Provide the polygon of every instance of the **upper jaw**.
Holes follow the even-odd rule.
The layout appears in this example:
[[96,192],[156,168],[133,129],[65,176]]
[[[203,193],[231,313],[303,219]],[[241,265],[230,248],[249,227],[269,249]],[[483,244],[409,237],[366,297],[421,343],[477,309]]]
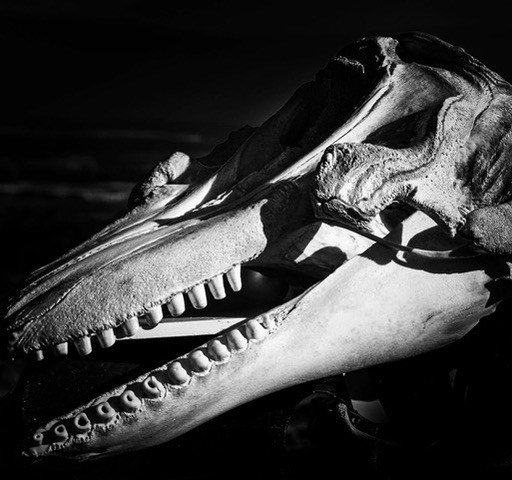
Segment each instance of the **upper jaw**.
[[177,309],[185,293],[198,308],[202,308],[204,286],[215,288],[215,279],[226,273],[234,291],[240,288],[238,276],[240,265],[254,259],[264,251],[270,242],[278,236],[291,201],[298,196],[291,184],[270,188],[268,193],[246,204],[211,217],[184,224],[163,225],[144,234],[131,236],[124,241],[103,249],[71,265],[60,273],[61,281],[49,280],[52,284],[43,289],[36,284],[35,289],[41,288],[42,293],[36,292],[31,299],[25,295],[8,310],[7,321],[13,347],[27,351],[56,345],[96,334],[102,340],[112,336],[112,329],[132,323],[134,318],[153,315],[153,321],[161,321],[160,307],[167,303]]
[[[365,76],[357,61],[347,63],[339,58],[318,75],[316,81],[299,90],[285,106],[246,139],[226,163],[210,177],[178,193],[176,198],[159,197],[157,201],[143,201],[126,215],[53,263],[35,272],[8,305],[5,326],[13,350],[36,351],[52,346],[62,350],[65,342],[76,341],[89,351],[86,337],[96,335],[107,344],[112,342],[112,330],[138,317],[152,315],[155,309],[179,296],[205,284],[266,252],[280,234],[279,222],[287,224],[285,205],[292,205],[288,198],[297,179],[310,177],[327,146],[354,132],[368,113],[365,109],[379,100],[386,82],[386,68]],[[362,97],[362,104],[354,111]]]

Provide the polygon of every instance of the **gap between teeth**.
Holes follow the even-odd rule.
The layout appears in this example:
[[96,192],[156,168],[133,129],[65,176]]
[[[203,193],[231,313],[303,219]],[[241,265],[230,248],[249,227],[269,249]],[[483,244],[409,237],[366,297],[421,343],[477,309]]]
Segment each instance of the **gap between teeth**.
[[140,377],[128,384],[115,389],[99,397],[90,403],[76,410],[67,416],[53,421],[33,433],[30,440],[31,445],[24,453],[28,455],[38,455],[63,448],[71,442],[82,443],[91,439],[93,433],[98,433],[114,427],[120,420],[132,418],[148,404],[161,401],[172,392],[188,387],[192,382],[194,377],[203,377],[211,373],[214,367],[223,365],[248,349],[253,344],[261,342],[276,331],[279,326],[277,319],[268,314],[263,314],[209,341],[205,344]]
[[[96,335],[99,345],[103,348],[111,347],[116,341],[116,334],[114,328],[123,336],[135,336],[142,323],[150,328],[157,325],[164,318],[162,307],[165,303],[171,316],[176,317],[183,315],[186,309],[185,298],[186,294],[190,302],[195,309],[201,309],[206,307],[208,302],[206,291],[206,285],[215,301],[226,298],[226,289],[224,277],[233,292],[238,292],[242,289],[241,264],[234,266],[226,272],[220,274],[202,283],[195,285],[184,291],[176,293],[162,303],[154,305],[141,314],[132,316],[116,327],[108,328],[79,338],[72,341],[77,352],[81,357],[89,354],[93,351],[92,337]],[[68,342],[63,342],[50,347],[54,356],[61,356],[69,354]],[[39,361],[44,359],[45,353],[41,348],[31,351],[33,358]]]

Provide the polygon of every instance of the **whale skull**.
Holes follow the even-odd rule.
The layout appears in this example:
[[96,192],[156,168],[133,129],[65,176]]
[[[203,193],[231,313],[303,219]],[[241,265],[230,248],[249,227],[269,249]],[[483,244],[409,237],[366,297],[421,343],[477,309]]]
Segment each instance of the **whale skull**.
[[81,460],[143,448],[165,442],[244,402],[299,383],[416,355],[457,341],[496,308],[498,299],[490,299],[491,284],[509,276],[512,170],[509,159],[512,117],[511,85],[462,50],[428,35],[416,33],[363,39],[348,46],[258,129],[242,128],[207,156],[196,161],[179,152],[157,166],[131,193],[129,213],[62,257],[33,273],[8,305],[4,326],[11,350],[40,355],[51,349],[64,354],[72,342],[83,356],[91,351],[94,339],[107,348],[121,335],[135,335],[140,323],[158,324],[165,313],[178,317],[189,307],[200,309],[231,291],[243,290],[242,277],[247,272],[264,272],[304,286],[278,303],[227,330],[191,351],[95,397],[49,422],[43,422],[28,433],[22,453],[31,457],[64,456]]

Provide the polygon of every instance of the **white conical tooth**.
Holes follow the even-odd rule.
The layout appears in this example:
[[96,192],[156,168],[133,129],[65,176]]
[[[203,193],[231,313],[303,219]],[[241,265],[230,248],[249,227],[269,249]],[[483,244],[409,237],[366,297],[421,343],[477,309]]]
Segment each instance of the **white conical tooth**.
[[33,434],[32,438],[33,442],[37,445],[42,445],[44,438],[44,436],[42,432],[37,432]]
[[237,329],[227,332],[226,337],[229,347],[233,350],[238,351],[243,350],[247,347],[248,341],[246,337]]
[[185,303],[183,294],[180,293],[175,295],[171,298],[167,304],[167,309],[168,307],[169,313],[173,316],[177,316],[182,315],[185,311]]
[[157,306],[147,311],[149,312],[145,314],[146,323],[150,325],[151,326],[156,326],[163,318],[163,314],[161,306]]
[[208,286],[213,298],[217,300],[224,299],[226,295],[223,278],[222,274],[218,276],[214,277],[208,282]]
[[98,418],[101,422],[108,422],[113,419],[116,415],[116,412],[112,406],[106,401],[99,403],[95,408],[95,412]]
[[44,354],[43,350],[39,349],[31,352],[31,353],[33,357],[36,361],[42,361],[44,358]]
[[121,328],[124,334],[128,336],[131,336],[135,335],[138,330],[139,330],[140,326],[138,318],[134,316],[134,317],[129,318],[126,322],[121,325]]
[[74,341],[74,344],[77,350],[79,355],[84,356],[90,354],[92,351],[92,347],[90,337],[86,336],[84,336]]
[[119,401],[121,406],[123,410],[129,412],[133,412],[137,410],[142,406],[142,402],[136,395],[132,390],[126,390],[120,397]]
[[92,429],[92,425],[91,422],[86,413],[82,412],[81,412],[74,418],[73,423],[74,428],[80,432],[83,433],[90,431]]
[[53,346],[52,348],[53,352],[56,356],[60,356],[67,355],[68,353],[68,343],[66,342],[64,342]]
[[256,319],[252,319],[247,321],[245,325],[246,336],[251,339],[258,341],[264,339],[268,332]]
[[159,397],[163,394],[164,388],[160,382],[153,376],[148,376],[143,382],[142,386],[142,390],[145,394],[151,398],[155,398]]
[[188,290],[187,294],[189,299],[192,305],[195,309],[204,309],[207,305],[207,298],[205,288],[203,284],[194,286],[189,292]]
[[168,366],[167,371],[168,377],[170,382],[175,385],[182,385],[186,383],[190,380],[190,376],[187,371],[179,361],[174,361]]
[[215,339],[208,343],[208,352],[211,357],[215,360],[221,362],[225,360],[230,357],[230,353],[228,348],[218,339]]
[[102,348],[106,348],[110,347],[115,344],[116,338],[114,332],[112,328],[111,328],[103,330],[97,333],[97,337],[100,345]]
[[194,372],[200,373],[205,372],[210,369],[211,363],[210,359],[206,356],[202,350],[196,350],[191,352],[189,356],[191,368]]
[[67,439],[69,435],[65,425],[62,424],[58,424],[53,428],[53,432],[54,436],[58,442],[62,442],[66,440]]
[[242,288],[241,269],[241,265],[236,265],[230,270],[225,274],[229,284],[232,290],[236,292],[240,291]]

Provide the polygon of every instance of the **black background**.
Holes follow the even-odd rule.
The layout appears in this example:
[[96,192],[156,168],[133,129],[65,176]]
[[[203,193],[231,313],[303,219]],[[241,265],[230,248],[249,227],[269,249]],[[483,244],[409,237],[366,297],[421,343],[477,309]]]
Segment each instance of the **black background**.
[[390,34],[413,30],[429,32],[463,48],[506,77],[510,77],[511,69],[508,54],[510,29],[507,13],[491,2],[469,3],[446,1],[365,1],[267,2],[208,1],[178,2],[147,0],[45,0],[3,0],[0,5],[1,25],[3,96],[0,118],[9,125],[32,122],[46,126],[54,122],[71,123],[95,128],[99,125],[119,126],[129,124],[137,127],[203,133],[212,128],[228,131],[245,123],[258,124],[283,103],[297,86],[309,79],[341,46],[362,36]]

